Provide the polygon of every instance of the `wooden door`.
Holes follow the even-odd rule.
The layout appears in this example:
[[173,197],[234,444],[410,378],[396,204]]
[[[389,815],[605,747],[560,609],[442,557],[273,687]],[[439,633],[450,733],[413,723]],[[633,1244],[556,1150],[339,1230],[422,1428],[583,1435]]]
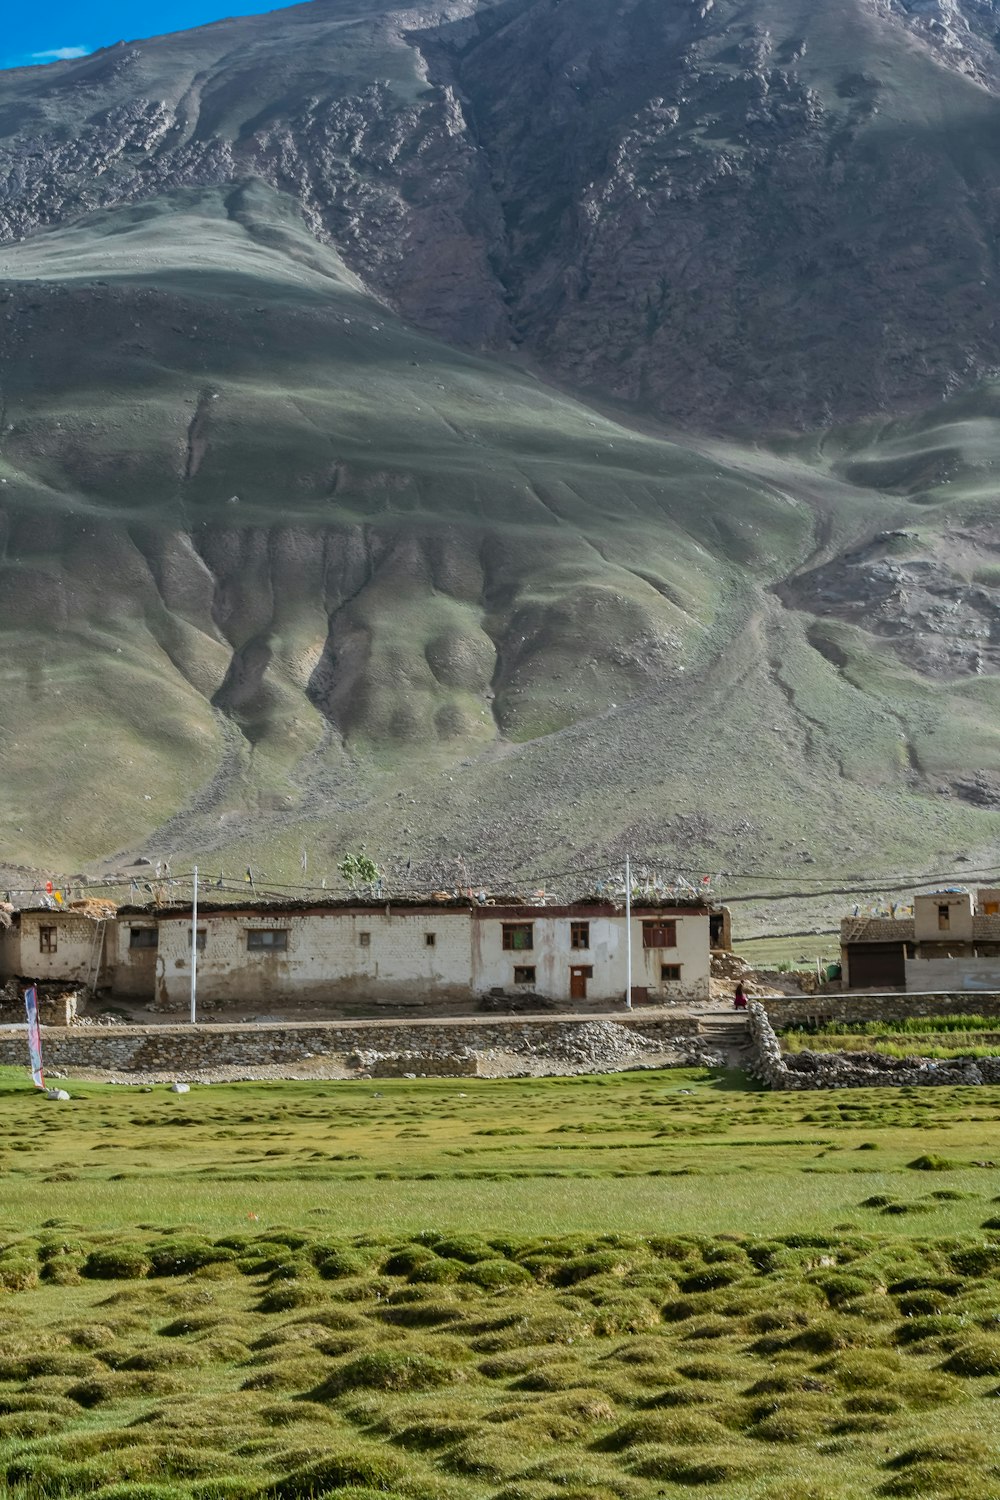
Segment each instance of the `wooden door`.
[[570,991],[570,998],[574,1000],[585,1000],[587,993],[587,974],[585,968],[571,968]]
[[905,947],[903,943],[861,943],[848,945],[849,976],[851,988],[904,988],[906,983],[905,964]]

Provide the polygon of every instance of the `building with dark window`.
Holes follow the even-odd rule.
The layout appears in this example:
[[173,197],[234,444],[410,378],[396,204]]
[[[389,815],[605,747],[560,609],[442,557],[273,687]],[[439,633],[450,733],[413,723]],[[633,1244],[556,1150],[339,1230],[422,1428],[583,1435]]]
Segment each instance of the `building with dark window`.
[[841,923],[842,979],[844,989],[906,990],[915,994],[969,990],[1000,991],[1000,891],[982,887],[976,892],[955,888],[915,896],[912,906],[889,915],[848,917]]
[[[607,901],[566,906],[494,904],[462,896],[437,901],[217,903],[200,904],[197,927],[198,991],[202,1004],[226,1006],[295,1004],[334,1016],[342,1005],[385,1002],[459,1010],[484,997],[520,997],[568,1004],[611,1004],[625,1000],[628,940],[631,944],[632,998],[635,1003],[709,998],[710,947],[721,909],[698,900],[662,907],[634,907],[628,936],[623,909]],[[188,1004],[191,972],[191,907],[181,903],[164,907],[113,907],[98,920],[73,909],[19,911],[0,945],[0,974],[58,981],[159,1008],[182,1010]]]

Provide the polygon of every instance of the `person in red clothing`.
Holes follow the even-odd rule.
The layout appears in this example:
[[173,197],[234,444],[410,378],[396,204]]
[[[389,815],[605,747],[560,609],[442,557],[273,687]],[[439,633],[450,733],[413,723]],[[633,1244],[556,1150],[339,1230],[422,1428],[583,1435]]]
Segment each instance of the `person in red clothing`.
[[738,982],[734,994],[734,1007],[737,1009],[746,1009],[747,1003],[747,996],[742,982]]

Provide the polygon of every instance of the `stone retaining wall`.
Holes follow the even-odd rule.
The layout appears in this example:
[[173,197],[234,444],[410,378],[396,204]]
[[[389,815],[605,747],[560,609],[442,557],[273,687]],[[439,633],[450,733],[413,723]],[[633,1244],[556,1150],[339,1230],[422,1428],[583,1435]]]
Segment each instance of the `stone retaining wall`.
[[948,1014],[977,1014],[1000,1017],[1000,992],[939,992],[912,994],[895,992],[877,994],[841,992],[802,996],[765,997],[761,1001],[772,1024],[779,1029],[794,1026],[809,1026],[828,1021],[857,1022],[875,1020],[893,1021],[914,1017]]
[[774,1089],[801,1087],[801,1084],[788,1082],[788,1069],[784,1062],[780,1044],[770,1021],[768,1012],[762,1001],[750,1000],[747,1007],[747,1014],[751,1047],[751,1060],[746,1070],[761,1082]]
[[[48,1069],[76,1068],[122,1072],[187,1072],[219,1066],[253,1066],[296,1062],[312,1056],[373,1051],[429,1059],[459,1056],[465,1050],[521,1050],[558,1044],[572,1038],[575,1029],[594,1018],[579,1019],[345,1024],[304,1022],[231,1027],[212,1025],[45,1027],[42,1033],[43,1058]],[[697,1039],[698,1022],[689,1017],[616,1016],[614,1023],[668,1046],[678,1038]],[[27,1050],[23,1028],[0,1034],[0,1065],[24,1065]]]
[[[808,1051],[784,1055],[769,1015],[772,1002],[749,1001],[748,1016],[752,1059],[747,1071],[771,1088],[786,1090],[811,1090],[865,1087],[1000,1083],[1000,1058],[947,1060],[897,1059],[874,1052],[822,1053]],[[848,1019],[872,1019],[854,1015]],[[970,1035],[970,1046],[977,1038]]]

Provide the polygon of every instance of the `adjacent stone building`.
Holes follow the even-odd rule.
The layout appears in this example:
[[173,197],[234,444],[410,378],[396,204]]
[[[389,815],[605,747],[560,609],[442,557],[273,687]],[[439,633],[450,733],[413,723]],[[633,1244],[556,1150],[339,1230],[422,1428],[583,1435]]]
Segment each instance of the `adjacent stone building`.
[[842,922],[841,935],[843,988],[848,989],[903,989],[915,993],[952,992],[975,990],[1000,991],[1000,891],[982,887],[976,892],[951,889],[915,896],[911,915],[847,918]]

